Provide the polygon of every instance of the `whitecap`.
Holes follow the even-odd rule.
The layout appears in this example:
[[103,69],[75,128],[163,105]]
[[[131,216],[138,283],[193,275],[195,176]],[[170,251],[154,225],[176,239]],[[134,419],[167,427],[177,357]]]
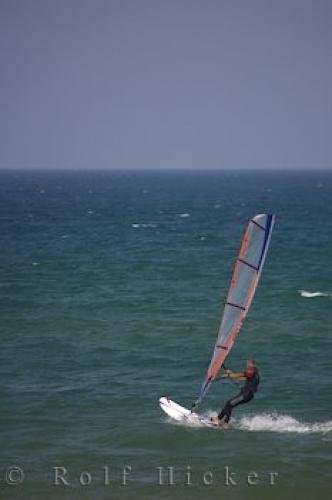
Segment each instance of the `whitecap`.
[[298,290],[298,291],[302,297],[306,298],[310,298],[325,297],[331,296],[330,294],[323,292],[310,292],[303,290]]
[[158,226],[157,224],[153,223],[133,223],[131,226],[134,228],[157,228]]

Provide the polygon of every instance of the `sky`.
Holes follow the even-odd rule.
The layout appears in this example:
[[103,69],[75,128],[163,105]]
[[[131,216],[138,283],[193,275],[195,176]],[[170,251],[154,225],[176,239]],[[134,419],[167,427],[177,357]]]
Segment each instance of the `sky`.
[[0,0],[0,168],[80,168],[141,169],[332,168],[332,123],[331,100],[332,78],[332,1],[325,0]]

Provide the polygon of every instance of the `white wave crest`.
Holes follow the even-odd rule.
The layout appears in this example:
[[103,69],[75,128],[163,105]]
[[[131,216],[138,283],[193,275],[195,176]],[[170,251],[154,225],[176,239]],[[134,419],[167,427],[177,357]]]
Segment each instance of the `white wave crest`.
[[310,292],[303,290],[298,290],[298,291],[302,297],[307,298],[327,297],[328,297],[332,298],[332,295],[328,293],[322,292]]
[[284,433],[297,433],[301,434],[310,433],[326,433],[332,431],[332,421],[309,423],[301,422],[294,418],[288,415],[281,415],[275,413],[271,414],[264,414],[247,417],[242,417],[240,420],[234,421],[233,427],[243,430],[256,431],[266,431]]
[[157,224],[153,223],[134,223],[130,225],[135,229],[140,228],[157,228],[158,226]]

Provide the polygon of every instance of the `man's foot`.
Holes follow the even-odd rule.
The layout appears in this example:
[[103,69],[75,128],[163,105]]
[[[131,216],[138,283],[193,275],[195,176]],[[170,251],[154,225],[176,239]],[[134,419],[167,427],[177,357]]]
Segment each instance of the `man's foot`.
[[210,420],[212,424],[218,426],[222,425],[222,420],[220,420],[218,416],[213,416],[209,418],[211,419]]
[[210,417],[210,420],[213,425],[221,427],[224,429],[228,429],[229,425],[229,423],[225,421],[223,420],[225,419],[221,419],[217,416],[214,416]]

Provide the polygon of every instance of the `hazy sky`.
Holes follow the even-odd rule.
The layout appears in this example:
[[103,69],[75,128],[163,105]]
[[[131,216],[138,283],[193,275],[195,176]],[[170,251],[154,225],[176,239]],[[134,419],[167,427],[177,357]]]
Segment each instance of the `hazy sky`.
[[0,167],[169,168],[332,167],[331,112],[332,62],[331,0],[0,0]]

